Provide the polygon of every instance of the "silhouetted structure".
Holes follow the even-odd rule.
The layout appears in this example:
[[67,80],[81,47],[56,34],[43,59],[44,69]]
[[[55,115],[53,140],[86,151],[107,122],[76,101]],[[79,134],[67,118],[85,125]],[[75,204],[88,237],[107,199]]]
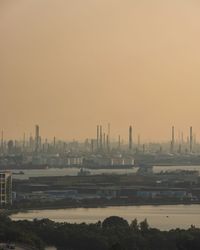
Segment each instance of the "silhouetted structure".
[[119,134],[118,139],[118,148],[120,151],[121,147],[121,138]]
[[174,126],[172,126],[172,133],[171,146],[171,153],[174,153],[175,137],[174,128]]
[[36,125],[35,128],[35,152],[38,153],[39,149],[40,140],[39,133],[39,125]]
[[129,129],[129,150],[132,150],[132,126],[130,126]]
[[100,147],[101,151],[103,147],[103,137],[102,126],[100,124]]
[[97,125],[97,149],[99,149],[99,125]]
[[12,173],[9,171],[3,171],[1,172],[0,173],[0,207],[6,206],[7,205],[11,205],[12,203]]
[[192,153],[193,147],[193,130],[191,125],[190,130],[189,142],[190,144],[190,153]]

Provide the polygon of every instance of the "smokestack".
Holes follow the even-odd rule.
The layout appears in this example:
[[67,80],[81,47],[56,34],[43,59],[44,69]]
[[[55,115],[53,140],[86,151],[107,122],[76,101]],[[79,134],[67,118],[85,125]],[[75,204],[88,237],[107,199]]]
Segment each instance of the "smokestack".
[[107,149],[109,152],[110,148],[110,123],[108,123],[108,127],[107,136]]
[[175,152],[174,151],[175,138],[174,127],[173,125],[172,128],[172,133],[171,146],[171,153]]
[[38,152],[39,148],[39,140],[40,142],[39,133],[39,125],[36,125],[35,128],[35,152]]
[[140,146],[140,133],[138,136],[138,149]]
[[97,149],[99,149],[99,125],[97,125]]
[[95,140],[91,139],[91,151],[93,154],[94,150],[94,141]]
[[106,140],[107,147],[107,151],[108,153],[110,149],[109,144],[109,135],[107,133]]
[[103,133],[103,149],[107,148],[106,147],[106,135],[107,134]]
[[25,145],[26,147],[25,142],[26,144],[25,132],[23,135],[23,153],[25,150]]
[[110,137],[110,123],[108,123],[108,137]]
[[102,126],[100,124],[100,149],[102,149],[103,145],[103,139]]
[[189,142],[190,144],[190,153],[192,153],[193,147],[193,134],[192,127],[191,125],[190,130]]
[[132,150],[132,126],[130,126],[129,129],[129,150]]
[[120,151],[121,147],[121,138],[119,134],[118,139],[118,148]]

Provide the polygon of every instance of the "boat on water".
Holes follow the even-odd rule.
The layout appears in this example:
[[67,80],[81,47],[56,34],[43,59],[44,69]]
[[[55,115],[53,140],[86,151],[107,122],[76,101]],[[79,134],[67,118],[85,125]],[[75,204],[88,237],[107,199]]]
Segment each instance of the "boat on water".
[[77,174],[79,176],[87,176],[91,174],[91,172],[90,171],[83,168],[81,168]]

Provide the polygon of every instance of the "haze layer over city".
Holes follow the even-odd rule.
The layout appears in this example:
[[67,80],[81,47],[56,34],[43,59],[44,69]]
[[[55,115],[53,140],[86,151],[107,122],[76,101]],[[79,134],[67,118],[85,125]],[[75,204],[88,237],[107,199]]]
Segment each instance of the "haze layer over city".
[[200,132],[198,109],[200,103],[198,95],[199,91],[200,34],[199,29],[200,18],[199,13],[200,3],[194,0],[188,1],[177,0],[169,1],[120,1],[106,0],[83,1],[21,0],[17,1],[7,0],[2,0],[0,4],[0,29],[1,33],[0,46],[1,89],[0,98],[1,129],[4,129],[7,139],[19,137],[25,132],[28,134],[34,124],[40,124],[43,131],[44,137],[50,138],[54,136],[69,140],[75,139],[82,140],[93,135],[96,124],[104,124],[111,123],[113,135],[126,138],[127,134],[126,127],[131,123],[144,140],[160,141],[169,139],[171,125],[187,134],[189,126],[193,125],[198,136]]
[[200,118],[199,114],[200,100],[199,96],[200,90],[200,2],[195,0],[18,0],[0,0],[0,178],[0,250],[164,250],[200,250]]

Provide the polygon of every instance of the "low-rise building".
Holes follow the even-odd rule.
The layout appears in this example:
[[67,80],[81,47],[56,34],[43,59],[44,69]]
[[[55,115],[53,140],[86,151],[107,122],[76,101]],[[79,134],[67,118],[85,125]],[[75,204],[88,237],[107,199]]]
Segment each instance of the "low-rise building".
[[11,205],[12,203],[12,175],[11,171],[1,171],[0,174],[0,207],[6,206],[7,205]]

